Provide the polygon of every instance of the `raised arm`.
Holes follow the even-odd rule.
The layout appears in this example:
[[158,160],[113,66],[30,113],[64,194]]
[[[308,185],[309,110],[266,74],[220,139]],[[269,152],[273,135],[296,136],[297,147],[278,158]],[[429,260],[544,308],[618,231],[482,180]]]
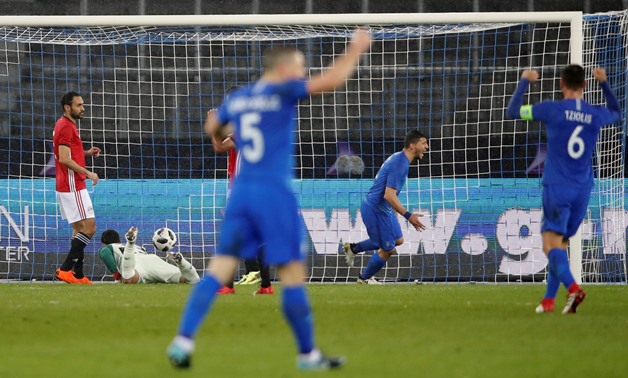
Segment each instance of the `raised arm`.
[[219,140],[217,136],[212,136],[211,138],[215,153],[220,154],[226,153],[227,152],[235,148],[235,144],[232,138],[230,137],[225,138],[227,139]]
[[[220,129],[220,123],[216,116],[216,109],[213,109],[207,112],[207,119],[204,126],[207,133],[211,138],[212,144],[214,148],[215,153],[220,154],[228,152],[230,150],[235,148],[235,144],[230,136],[223,137],[215,134],[216,130]],[[218,125],[209,124],[211,122],[215,122],[213,121],[217,121]],[[217,119],[210,121],[212,115]]]
[[616,112],[619,119],[621,112],[621,108],[617,99],[610,87],[607,81],[607,77],[605,69],[598,67],[593,70],[593,75],[598,82],[603,91],[607,104],[607,108],[612,112]]
[[538,80],[539,75],[537,71],[533,70],[525,70],[522,74],[521,79],[508,105],[507,110],[507,114],[509,118],[516,119],[522,119],[521,112],[521,108],[523,104],[523,97],[530,83]]
[[207,118],[204,124],[205,133],[211,137],[215,149],[217,144],[214,144],[214,140],[217,143],[221,143],[228,137],[229,133],[225,124],[221,123],[217,115],[217,110],[213,109],[207,112]]
[[320,74],[312,77],[307,84],[307,91],[311,94],[332,91],[344,85],[346,81],[353,73],[359,61],[360,56],[369,49],[371,42],[370,34],[366,30],[358,29],[353,35],[350,43],[344,55],[334,60],[334,62]]

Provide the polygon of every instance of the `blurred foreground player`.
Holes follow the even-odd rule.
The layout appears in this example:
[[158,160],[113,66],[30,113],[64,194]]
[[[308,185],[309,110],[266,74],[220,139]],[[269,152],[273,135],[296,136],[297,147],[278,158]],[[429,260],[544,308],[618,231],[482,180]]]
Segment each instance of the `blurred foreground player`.
[[305,288],[306,268],[301,251],[300,221],[298,204],[292,188],[293,170],[292,158],[297,102],[313,93],[330,91],[343,85],[356,68],[361,54],[369,48],[372,39],[366,31],[358,30],[352,37],[345,54],[321,74],[306,80],[305,57],[300,51],[284,47],[275,48],[265,53],[263,60],[264,72],[260,80],[231,94],[216,113],[211,113],[206,132],[221,138],[230,134],[230,128],[234,129],[235,140],[242,154],[241,171],[234,183],[230,200],[227,205],[217,253],[209,265],[209,271],[194,288],[185,307],[178,333],[166,352],[174,367],[189,367],[196,333],[222,285],[232,278],[239,259],[253,258],[260,244],[265,244],[264,263],[276,265],[283,286],[281,300],[284,315],[292,330],[298,346],[297,366],[305,370],[317,370],[340,367],[344,361],[339,358],[328,358],[315,347],[313,331],[313,318]]
[[530,83],[536,81],[539,76],[537,71],[527,70],[522,73],[521,80],[507,108],[508,117],[517,119],[542,121],[545,125],[547,133],[547,155],[543,176],[543,188],[542,197],[543,215],[541,231],[544,251],[548,258],[547,290],[544,299],[536,309],[537,313],[552,312],[554,308],[555,298],[561,283],[568,289],[568,299],[562,313],[575,313],[578,306],[585,299],[586,293],[579,287],[571,273],[566,250],[570,238],[576,233],[586,214],[593,184],[592,154],[601,128],[618,120],[620,116],[620,107],[606,80],[605,69],[597,68],[593,70],[593,75],[599,83],[607,101],[607,107],[590,105],[583,100],[583,91],[586,86],[584,69],[578,65],[568,65],[561,73],[560,86],[564,100],[554,101],[545,101],[532,105],[523,105],[523,97]]
[[[253,258],[244,260],[245,266],[245,275],[238,281],[237,285],[254,285],[260,282],[260,286],[254,294],[274,294],[274,290],[271,283],[270,276],[270,267],[263,262],[263,247],[259,246],[257,255]],[[228,152],[227,172],[229,180],[229,187],[227,193],[227,201],[229,199],[233,183],[240,170],[241,154],[232,138],[232,134],[223,139],[219,140],[217,136],[212,136],[212,142],[215,152],[219,154]],[[235,294],[234,281],[230,280],[219,290],[218,294]],[[208,122],[210,118],[211,110],[208,114]],[[231,91],[238,88],[233,88]]]
[[85,151],[77,127],[77,121],[83,118],[85,110],[82,97],[77,92],[69,92],[60,99],[64,115],[57,120],[53,134],[53,143],[55,159],[56,177],[56,193],[62,218],[67,220],[73,230],[70,250],[63,264],[56,271],[56,278],[71,284],[89,284],[93,283],[83,274],[84,249],[96,232],[95,214],[92,203],[86,188],[85,179],[91,179],[93,186],[97,184],[99,178],[97,174],[86,169],[85,157],[99,157],[101,150],[95,146]]
[[360,210],[369,238],[358,243],[345,243],[343,247],[345,254],[345,261],[349,266],[353,266],[356,254],[366,251],[375,250],[366,267],[356,281],[360,284],[381,284],[373,276],[383,268],[392,255],[396,253],[395,247],[403,244],[403,235],[396,214],[402,215],[414,226],[417,231],[422,231],[425,227],[419,220],[419,215],[407,211],[398,199],[398,195],[405,184],[410,164],[417,159],[422,159],[429,147],[426,136],[417,130],[412,130],[407,133],[404,142],[404,149],[392,155],[387,159],[379,170],[372,186],[366,195]]
[[167,252],[166,262],[156,255],[148,253],[143,247],[136,245],[137,234],[138,230],[133,226],[125,235],[127,242],[123,245],[117,231],[110,229],[102,233],[101,238],[102,246],[97,254],[115,278],[125,284],[154,283],[184,283],[195,284],[201,279],[193,265],[183,258],[182,254],[178,252]]

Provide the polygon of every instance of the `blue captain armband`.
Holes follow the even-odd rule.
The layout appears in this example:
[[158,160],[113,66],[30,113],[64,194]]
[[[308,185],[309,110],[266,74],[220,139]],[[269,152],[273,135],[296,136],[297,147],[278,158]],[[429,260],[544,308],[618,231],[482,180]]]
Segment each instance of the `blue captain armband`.
[[533,120],[532,109],[532,105],[525,105],[520,107],[520,118],[523,120],[531,121]]

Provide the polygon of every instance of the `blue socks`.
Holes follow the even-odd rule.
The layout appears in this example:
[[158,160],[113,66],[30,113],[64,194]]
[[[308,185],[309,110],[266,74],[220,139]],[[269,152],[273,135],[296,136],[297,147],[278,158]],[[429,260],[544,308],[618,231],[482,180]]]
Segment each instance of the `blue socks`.
[[360,275],[359,278],[363,280],[368,279],[372,277],[384,267],[387,261],[381,258],[377,250],[372,256],[369,261],[367,266],[364,270]]
[[560,282],[568,289],[570,288],[575,281],[571,273],[570,269],[566,251],[558,248],[555,248],[549,251],[548,255],[550,266],[554,271]]
[[286,319],[291,327],[298,344],[299,353],[304,354],[310,353],[314,348],[313,325],[313,319],[307,295],[304,286],[299,286],[295,287],[285,287],[282,292],[282,306],[284,315]]
[[546,293],[543,299],[555,299],[560,286],[560,281],[558,277],[555,273],[553,265],[550,260],[549,262],[548,260],[547,273]]
[[375,250],[376,252],[379,248],[379,247],[375,242],[370,239],[367,239],[355,244],[354,244],[352,249],[354,253],[359,253],[361,252]]
[[179,329],[179,335],[193,339],[201,323],[210,309],[216,297],[216,293],[222,286],[216,278],[210,275],[205,275],[193,288],[185,306]]

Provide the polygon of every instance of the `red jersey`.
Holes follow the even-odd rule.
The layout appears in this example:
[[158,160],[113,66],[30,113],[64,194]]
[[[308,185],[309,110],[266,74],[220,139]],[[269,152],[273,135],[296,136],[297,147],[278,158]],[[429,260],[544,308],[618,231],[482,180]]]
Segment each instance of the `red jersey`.
[[239,172],[240,160],[240,154],[236,147],[228,151],[228,160],[227,171],[230,182],[230,186],[232,184],[235,178]]
[[82,167],[86,167],[83,145],[76,126],[69,118],[63,116],[56,121],[53,136],[53,143],[55,159],[56,175],[56,191],[61,192],[72,192],[79,191],[86,188],[85,180],[87,175],[75,172],[69,169],[59,161],[59,146],[64,145],[70,147],[70,158],[75,162]]

